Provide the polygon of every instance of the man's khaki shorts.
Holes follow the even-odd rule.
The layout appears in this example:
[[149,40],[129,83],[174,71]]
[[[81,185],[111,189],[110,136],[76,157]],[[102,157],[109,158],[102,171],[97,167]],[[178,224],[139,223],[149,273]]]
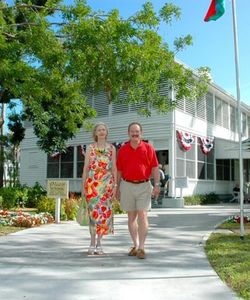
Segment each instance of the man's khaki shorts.
[[150,209],[151,205],[151,195],[153,187],[152,186],[150,181],[137,184],[132,183],[124,181],[121,181],[120,188],[120,194],[121,200],[120,198],[121,209],[127,211],[147,210]]

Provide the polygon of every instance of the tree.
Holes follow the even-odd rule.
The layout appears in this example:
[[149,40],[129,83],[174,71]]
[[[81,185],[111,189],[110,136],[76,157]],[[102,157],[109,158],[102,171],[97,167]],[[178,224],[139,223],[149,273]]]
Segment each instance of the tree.
[[119,96],[123,90],[126,94],[125,103],[138,103],[145,102],[150,105],[150,109],[145,109],[140,113],[150,115],[151,109],[155,109],[160,113],[165,113],[177,105],[159,94],[160,86],[169,83],[175,91],[177,101],[185,97],[196,99],[205,92],[208,78],[207,69],[203,68],[195,74],[175,61],[175,53],[193,42],[190,36],[176,39],[173,51],[163,41],[157,30],[161,22],[170,23],[176,18],[180,18],[180,9],[171,4],[165,4],[157,14],[150,2],[145,3],[141,10],[126,20],[122,19],[117,10],[113,10],[108,14],[93,11],[84,1],[76,1],[74,5],[65,6],[61,4],[60,0],[16,0],[13,6],[9,6],[4,2],[0,0],[0,88],[3,93],[11,95],[22,100],[25,108],[25,117],[32,122],[41,149],[48,153],[65,150],[65,141],[71,138],[91,117],[95,116],[95,112],[86,102],[86,94],[105,91],[107,97],[110,102],[120,101]]
[[[16,111],[15,107],[17,103],[11,102],[8,105],[11,112],[8,116],[8,129],[9,129],[7,134],[2,133],[0,137],[1,155],[1,171],[2,173],[0,179],[1,179],[0,186],[3,186],[5,180],[5,185],[16,186],[19,182],[19,162],[20,144],[24,137],[25,129],[23,126],[23,114]],[[5,164],[5,173],[4,170],[3,161]]]

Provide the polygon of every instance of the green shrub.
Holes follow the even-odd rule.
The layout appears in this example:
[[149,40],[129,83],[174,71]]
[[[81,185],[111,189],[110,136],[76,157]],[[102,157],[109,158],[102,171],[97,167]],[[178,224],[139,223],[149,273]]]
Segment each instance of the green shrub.
[[5,209],[10,209],[16,207],[23,207],[36,208],[39,199],[40,200],[45,194],[46,196],[46,192],[39,183],[36,183],[33,188],[29,187],[26,185],[19,185],[15,187],[6,187],[0,188],[0,197],[2,197],[2,201],[0,203],[0,207],[4,208]]
[[4,188],[0,188],[0,195],[2,198],[2,208],[5,209],[10,209],[16,206],[17,202],[18,196],[16,189],[17,188],[9,187],[2,187]]
[[76,218],[77,213],[79,204],[77,198],[70,198],[68,199],[64,199],[62,202],[62,206],[66,215],[67,220],[75,220]]
[[44,196],[46,195],[46,191],[37,181],[34,186],[28,188],[28,198],[26,204],[27,207],[32,208],[36,208],[40,199]]
[[0,197],[0,209],[2,209],[3,208],[2,203],[3,203],[3,199],[1,195]]
[[201,204],[201,200],[200,195],[194,195],[192,196],[185,196],[184,199],[184,204],[187,205],[199,205]]
[[113,200],[112,206],[113,214],[121,214],[126,213],[121,209],[120,205],[120,201],[116,200],[114,202]]
[[206,194],[199,194],[191,196],[186,196],[184,197],[185,205],[202,205],[211,204],[215,204],[220,202],[219,199],[218,195],[217,195],[214,193],[210,193]]
[[216,195],[216,194],[212,192],[212,193],[201,195],[201,204],[215,204],[220,202],[219,199],[218,195]]
[[16,206],[21,207],[25,207],[27,203],[28,197],[28,187],[24,186],[19,186],[21,187],[15,187],[16,197],[17,201],[16,199]]
[[[38,213],[43,212],[48,212],[54,216],[55,216],[55,214],[56,200],[52,198],[48,198],[47,196],[44,196],[38,201],[37,206]],[[61,201],[60,219],[63,220],[67,220],[67,217],[65,212],[64,205],[62,205],[63,201]]]
[[37,204],[37,207],[38,213],[43,212],[48,212],[52,214],[54,217],[55,213],[55,199],[49,198],[45,196],[44,196],[40,198]]

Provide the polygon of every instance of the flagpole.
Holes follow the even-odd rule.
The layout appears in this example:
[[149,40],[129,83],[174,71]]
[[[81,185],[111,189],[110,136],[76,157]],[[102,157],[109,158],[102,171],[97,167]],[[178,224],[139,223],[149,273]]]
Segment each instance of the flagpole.
[[235,64],[236,79],[237,97],[238,122],[238,127],[239,149],[239,168],[240,190],[240,238],[244,240],[244,203],[243,184],[243,165],[242,144],[242,129],[241,114],[241,110],[240,91],[239,70],[239,64],[238,43],[237,25],[236,18],[236,9],[235,0],[232,0],[232,6],[233,24],[234,42]]

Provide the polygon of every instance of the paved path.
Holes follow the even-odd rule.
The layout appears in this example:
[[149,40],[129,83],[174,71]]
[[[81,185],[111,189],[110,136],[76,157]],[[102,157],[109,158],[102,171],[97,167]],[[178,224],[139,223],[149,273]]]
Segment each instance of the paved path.
[[[132,300],[178,300],[225,300],[238,299],[235,295],[218,277],[207,261],[203,248],[204,238],[213,230],[214,226],[233,213],[239,211],[237,206],[215,206],[178,209],[152,209],[150,213],[150,229],[147,241],[147,259],[143,260],[127,256],[127,251],[130,246],[130,240],[127,229],[127,220],[126,215],[119,215],[115,217],[115,235],[105,237],[104,243],[105,256],[86,256],[89,241],[88,229],[80,226],[74,222],[65,222],[28,229],[0,238],[0,298],[11,300],[31,299],[36,300]],[[249,207],[245,210],[249,212]]]

